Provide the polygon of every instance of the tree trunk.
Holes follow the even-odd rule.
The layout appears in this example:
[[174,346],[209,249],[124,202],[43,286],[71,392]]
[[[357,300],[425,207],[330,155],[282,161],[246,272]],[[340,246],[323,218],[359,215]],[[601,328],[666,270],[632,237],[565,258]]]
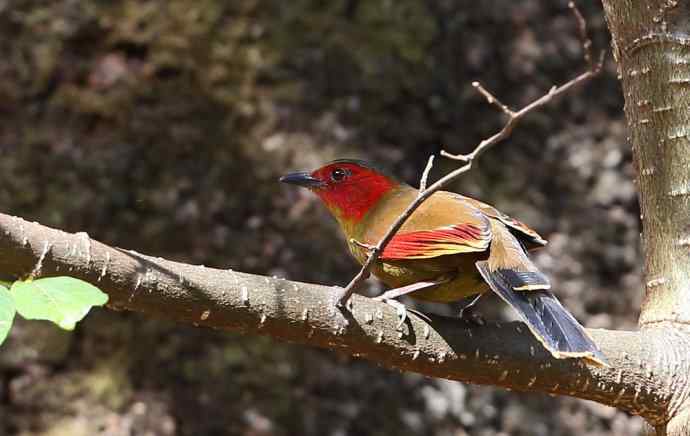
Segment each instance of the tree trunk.
[[690,211],[690,97],[690,4],[674,0],[603,0],[607,20],[612,36],[613,49],[625,98],[625,111],[636,164],[643,231],[642,237],[645,266],[646,294],[641,308],[640,325],[643,332],[660,331],[662,338],[676,338],[671,345],[665,340],[655,344],[654,366],[670,373],[672,397],[665,416],[660,417],[666,424],[657,426],[657,433],[667,435],[690,435],[690,416],[685,408],[688,404],[690,365],[687,352],[690,341]]

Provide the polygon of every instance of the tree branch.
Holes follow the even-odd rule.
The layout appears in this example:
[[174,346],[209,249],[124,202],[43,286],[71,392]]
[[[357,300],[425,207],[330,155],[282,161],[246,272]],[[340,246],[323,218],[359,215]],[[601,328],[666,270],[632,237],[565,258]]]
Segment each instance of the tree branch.
[[16,277],[69,275],[89,282],[99,287],[110,296],[109,307],[116,310],[129,310],[185,323],[248,334],[257,334],[297,343],[327,348],[373,361],[385,367],[471,383],[494,385],[516,390],[568,395],[600,402],[643,416],[653,423],[661,420],[671,397],[667,389],[671,376],[661,367],[653,366],[660,348],[689,345],[681,342],[687,337],[670,334],[661,328],[640,332],[589,330],[611,364],[608,368],[591,367],[578,360],[556,360],[541,346],[522,323],[489,323],[479,326],[459,320],[433,316],[431,325],[411,313],[401,331],[396,330],[397,314],[389,305],[361,296],[353,296],[349,312],[335,309],[336,290],[329,287],[175,262],[105,245],[92,239],[85,233],[70,234],[0,213],[0,272]]

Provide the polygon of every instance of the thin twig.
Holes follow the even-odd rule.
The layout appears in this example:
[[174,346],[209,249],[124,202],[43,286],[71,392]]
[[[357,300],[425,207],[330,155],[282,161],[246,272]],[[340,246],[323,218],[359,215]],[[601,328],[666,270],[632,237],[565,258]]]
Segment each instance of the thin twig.
[[486,99],[489,104],[495,105],[501,109],[504,113],[510,117],[513,117],[516,113],[508,107],[508,106],[504,104],[497,98],[492,94],[477,81],[472,83],[472,86],[480,92]]
[[367,244],[353,238],[351,238],[349,242],[353,244],[370,252],[374,250],[376,246],[368,244]]
[[574,15],[576,20],[578,24],[578,29],[580,36],[583,48],[583,54],[585,61],[591,70],[594,69],[593,59],[591,51],[592,42],[588,35],[586,20],[574,2],[570,1],[568,5]]
[[433,164],[435,156],[431,155],[423,172],[422,176],[420,180],[420,185],[419,189],[421,190],[425,190],[427,186],[428,178],[430,172],[433,167]]
[[528,114],[548,104],[553,98],[566,93],[575,87],[589,80],[600,72],[602,65],[598,63],[593,70],[589,70],[583,73],[566,83],[560,86],[555,86],[550,89],[548,93],[535,100],[512,115],[501,130],[492,136],[480,142],[478,146],[469,154],[451,154],[443,149],[440,154],[444,157],[468,163],[469,164],[489,148],[502,141],[508,138],[521,119]]
[[[407,220],[424,201],[437,191],[445,187],[463,174],[471,169],[474,161],[488,149],[509,137],[516,126],[525,116],[549,103],[552,99],[568,92],[577,86],[591,79],[601,71],[604,57],[603,52],[597,65],[591,63],[591,44],[586,36],[583,40],[584,59],[588,64],[588,70],[560,86],[553,86],[547,93],[516,112],[511,110],[477,82],[472,84],[492,104],[496,104],[502,111],[508,115],[508,119],[502,129],[492,136],[480,142],[470,154],[452,154],[442,150],[440,155],[455,160],[464,162],[464,165],[449,173],[427,188],[425,183],[428,174],[421,176],[425,186],[421,186],[416,198],[404,211],[389,228],[386,233],[376,245],[369,251],[369,255],[359,271],[337,297],[338,305],[343,305],[357,288],[370,276],[371,269],[387,245]],[[575,14],[581,33],[587,34],[586,23],[573,3],[571,7]],[[425,172],[430,169],[429,163]]]

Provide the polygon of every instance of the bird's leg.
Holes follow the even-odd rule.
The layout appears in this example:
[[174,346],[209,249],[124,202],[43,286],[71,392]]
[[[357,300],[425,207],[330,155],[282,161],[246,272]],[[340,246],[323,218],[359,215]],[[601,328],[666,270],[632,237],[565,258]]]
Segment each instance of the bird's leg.
[[441,280],[433,281],[423,281],[415,283],[405,286],[389,290],[382,294],[373,299],[380,300],[388,300],[392,299],[418,291],[431,288],[439,285],[448,281],[446,278]]
[[412,309],[408,309],[405,305],[393,299],[398,297],[422,290],[429,289],[440,285],[446,283],[452,279],[447,277],[443,277],[433,281],[422,281],[405,286],[389,290],[373,299],[384,302],[395,308],[397,312],[399,320],[396,329],[400,329],[407,318],[407,311],[414,313],[429,322],[431,320],[425,315]]
[[458,304],[461,306],[459,312],[459,318],[461,319],[465,318],[479,325],[484,325],[484,320],[472,310],[473,306],[476,304],[483,294],[479,292],[479,294],[472,296],[467,297],[459,301]]

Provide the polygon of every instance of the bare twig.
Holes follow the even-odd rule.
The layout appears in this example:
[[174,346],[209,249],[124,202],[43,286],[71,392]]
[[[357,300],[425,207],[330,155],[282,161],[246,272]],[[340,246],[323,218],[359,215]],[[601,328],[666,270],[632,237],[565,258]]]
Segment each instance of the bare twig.
[[351,238],[350,241],[353,244],[368,251],[371,251],[375,249],[375,246],[373,245],[367,244],[353,238]]
[[425,190],[427,185],[429,173],[433,167],[433,164],[435,156],[431,155],[423,172],[422,176],[420,180],[420,190]]
[[588,35],[586,20],[584,18],[582,14],[573,1],[570,1],[568,5],[574,15],[576,20],[578,24],[578,29],[580,36],[583,48],[583,54],[585,61],[589,66],[590,70],[594,69],[593,59],[591,51],[592,42]]
[[508,106],[504,104],[497,98],[492,94],[477,81],[472,83],[473,87],[478,90],[478,92],[484,96],[489,104],[495,105],[501,109],[504,113],[510,117],[515,116],[515,112],[508,107]]
[[[578,9],[571,3],[570,7],[573,11],[578,22],[581,35],[585,35],[583,42],[584,59],[588,64],[588,70],[560,86],[553,86],[547,93],[516,112],[512,110],[495,97],[478,82],[474,82],[473,86],[486,98],[489,103],[497,106],[507,115],[508,119],[502,129],[492,136],[480,142],[470,154],[452,154],[442,150],[440,155],[455,160],[464,162],[464,165],[449,173],[427,188],[426,183],[427,174],[422,176],[423,183],[416,198],[389,228],[385,234],[373,249],[369,250],[369,255],[359,271],[338,296],[338,304],[341,305],[347,301],[352,294],[370,274],[371,269],[387,245],[407,220],[422,203],[437,191],[443,188],[471,169],[474,161],[488,149],[509,137],[513,130],[524,117],[549,103],[552,99],[568,92],[577,86],[588,81],[601,71],[603,63],[603,52],[598,64],[592,64],[591,43],[587,37],[586,24]],[[426,173],[430,166],[428,163]]]
[[470,164],[488,149],[500,142],[508,138],[516,126],[524,117],[551,102],[553,98],[566,93],[575,87],[589,80],[600,72],[603,63],[597,63],[594,68],[583,73],[566,83],[560,86],[554,86],[545,94],[511,115],[501,130],[492,136],[480,142],[476,148],[469,154],[452,154],[444,150],[440,151],[442,156]]

